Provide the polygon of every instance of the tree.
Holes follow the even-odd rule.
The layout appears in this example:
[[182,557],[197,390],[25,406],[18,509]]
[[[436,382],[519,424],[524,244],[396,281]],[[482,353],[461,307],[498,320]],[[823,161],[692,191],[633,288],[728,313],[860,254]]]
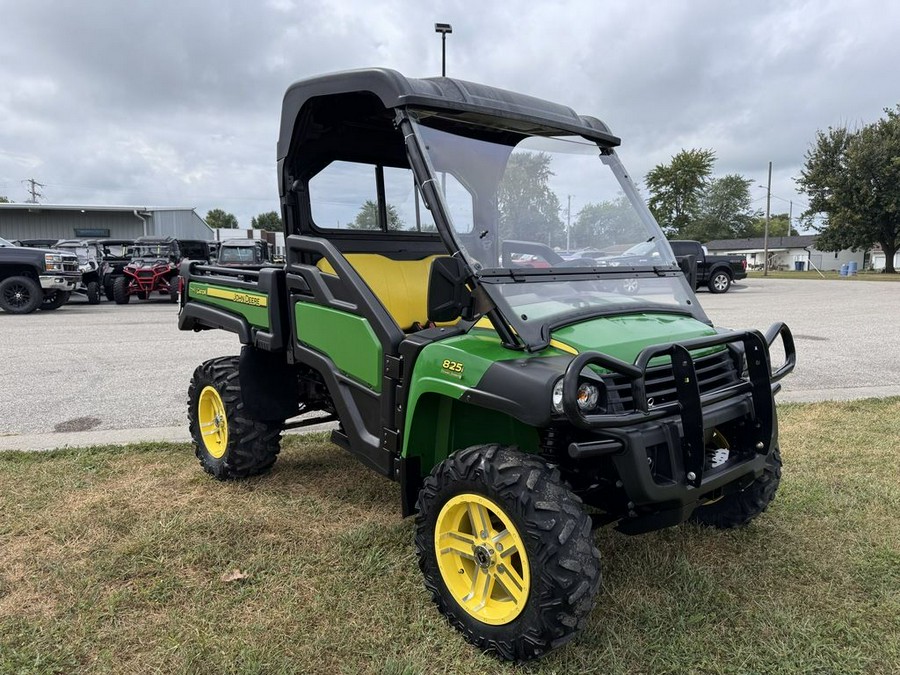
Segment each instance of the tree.
[[0,195],[0,203],[11,203],[7,196]]
[[[799,233],[789,222],[789,213],[781,213],[779,214],[771,214],[769,221],[769,237],[795,236]],[[757,215],[742,233],[737,236],[749,238],[758,237],[763,237],[765,233],[765,220],[764,215]]]
[[616,199],[597,203],[589,203],[580,209],[570,231],[570,241],[573,248],[586,246],[601,247],[628,244],[633,244],[636,217],[635,212],[627,198],[623,195]]
[[230,229],[234,229],[238,228],[238,222],[236,216],[221,209],[216,208],[207,212],[206,221],[209,226],[216,229],[221,228]]
[[650,194],[649,199],[649,207],[667,235],[681,236],[685,232],[688,225],[698,217],[703,193],[709,182],[715,160],[715,151],[708,149],[681,150],[669,164],[659,164],[646,175],[645,182]]
[[745,232],[749,229],[759,212],[752,210],[750,190],[753,181],[737,174],[730,174],[720,178],[711,179],[703,189],[700,195],[696,217],[679,232],[680,237],[704,242],[719,239],[729,239],[746,236]]
[[564,224],[559,214],[560,208],[559,199],[549,186],[549,178],[554,175],[550,168],[552,157],[544,152],[518,152],[511,155],[499,187],[497,196],[500,219],[500,233],[502,239],[516,239],[547,243],[552,246],[554,241],[560,242],[560,233],[564,242]]
[[281,219],[278,213],[274,211],[262,213],[251,219],[251,228],[274,232],[279,232],[283,230],[283,227]]
[[[360,209],[354,221],[349,226],[350,229],[361,230],[380,230],[378,214],[378,208],[376,202],[372,200],[366,200]],[[404,229],[404,223],[393,205],[387,204],[388,224],[388,231],[394,231]]]
[[[885,273],[895,273],[893,261],[900,244],[900,104],[894,109],[885,109],[886,117],[874,123],[852,131],[845,127],[829,128],[826,132],[818,131],[814,145],[807,151],[805,164],[797,183],[809,197],[809,209],[802,215],[821,234],[816,245],[820,250],[867,249],[876,243],[880,244],[886,259]],[[824,224],[816,225],[810,219],[817,214],[824,216]]]

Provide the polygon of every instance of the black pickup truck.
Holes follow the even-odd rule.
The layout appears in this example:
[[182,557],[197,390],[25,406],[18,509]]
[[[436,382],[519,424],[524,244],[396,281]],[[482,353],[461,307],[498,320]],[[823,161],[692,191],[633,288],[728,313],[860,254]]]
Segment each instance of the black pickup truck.
[[27,314],[39,308],[46,310],[56,309],[67,301],[70,294],[81,280],[82,274],[75,254],[53,249],[40,249],[15,246],[0,238],[0,309],[8,313]]
[[729,290],[733,281],[746,278],[746,259],[742,256],[716,256],[708,255],[705,247],[697,241],[683,240],[670,240],[669,242],[676,258],[692,257],[696,264],[695,289],[705,285],[713,293],[723,293]]

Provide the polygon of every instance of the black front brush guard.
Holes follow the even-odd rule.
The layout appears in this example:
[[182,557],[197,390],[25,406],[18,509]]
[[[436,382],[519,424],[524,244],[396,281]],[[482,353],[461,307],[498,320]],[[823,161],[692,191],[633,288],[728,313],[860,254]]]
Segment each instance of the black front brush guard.
[[[772,437],[775,384],[795,368],[796,354],[792,334],[786,325],[781,322],[771,325],[764,335],[756,330],[736,331],[678,342],[649,346],[640,352],[633,365],[599,352],[583,352],[570,362],[563,379],[563,410],[572,424],[582,429],[593,430],[630,426],[679,415],[682,423],[682,445],[687,484],[700,488],[705,460],[703,407],[746,393],[751,393],[755,423],[752,430],[754,446],[760,454],[767,454]],[[585,413],[579,407],[577,401],[580,373],[591,364],[629,378],[635,411],[626,413]],[[736,382],[720,389],[700,394],[693,358],[689,352],[729,344],[742,345],[747,374]],[[645,376],[650,360],[662,356],[670,356],[677,396],[677,400],[653,406],[647,396]],[[785,363],[772,373],[768,349],[779,335],[782,339],[785,353]]]

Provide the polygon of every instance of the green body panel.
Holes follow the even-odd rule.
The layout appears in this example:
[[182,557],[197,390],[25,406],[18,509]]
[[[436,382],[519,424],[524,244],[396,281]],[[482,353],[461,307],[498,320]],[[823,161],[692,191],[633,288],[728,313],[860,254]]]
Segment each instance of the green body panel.
[[367,320],[359,316],[330,308],[299,301],[295,306],[295,315],[298,341],[328,356],[341,372],[377,391],[381,391],[381,375],[383,351],[380,343]]
[[[567,353],[552,346],[533,354],[504,348],[494,330],[474,328],[467,334],[448,338],[425,347],[416,361],[410,387],[403,439],[403,457],[420,456],[422,472],[426,473],[437,463],[456,450],[476,444],[495,442],[519,446],[524,452],[538,451],[538,431],[505,414],[466,404],[459,400],[468,389],[477,387],[484,374],[493,363],[504,360],[559,356]],[[680,315],[641,313],[592,319],[554,331],[552,337],[580,352],[590,350],[604,353],[632,364],[639,352],[647,346],[716,334],[715,329],[690,317]]]
[[[691,317],[682,315],[642,313],[636,314],[598,318],[561,328],[552,333],[552,338],[572,347],[579,352],[588,351],[598,351],[628,363],[633,363],[642,349],[648,346],[717,334],[715,329]],[[651,361],[652,366],[668,362],[668,356]],[[705,352],[718,351],[721,346],[707,350],[700,350],[694,355],[701,355]]]
[[[235,314],[242,315],[251,325],[268,330],[270,325],[267,305],[268,297],[264,294],[195,281],[191,281],[188,285],[188,297],[192,300],[219,307]],[[213,297],[209,292],[219,292],[232,295],[240,299],[240,301],[218,297]]]

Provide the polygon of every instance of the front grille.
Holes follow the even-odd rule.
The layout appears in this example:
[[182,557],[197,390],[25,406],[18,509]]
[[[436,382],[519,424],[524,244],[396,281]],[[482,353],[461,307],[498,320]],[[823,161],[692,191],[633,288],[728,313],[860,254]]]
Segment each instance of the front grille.
[[73,260],[71,261],[67,260],[63,260],[63,272],[78,272],[79,269],[77,260]]
[[140,278],[151,278],[155,275],[154,274],[153,270],[138,270],[136,275]]
[[[738,376],[730,350],[726,349],[711,355],[695,358],[694,363],[701,395],[716,390],[738,381]],[[677,394],[671,364],[646,369],[645,383],[648,400],[653,398],[653,405],[658,405],[676,400]],[[635,411],[629,378],[619,375],[607,375],[602,378],[607,386],[608,404],[608,413],[626,413]]]

